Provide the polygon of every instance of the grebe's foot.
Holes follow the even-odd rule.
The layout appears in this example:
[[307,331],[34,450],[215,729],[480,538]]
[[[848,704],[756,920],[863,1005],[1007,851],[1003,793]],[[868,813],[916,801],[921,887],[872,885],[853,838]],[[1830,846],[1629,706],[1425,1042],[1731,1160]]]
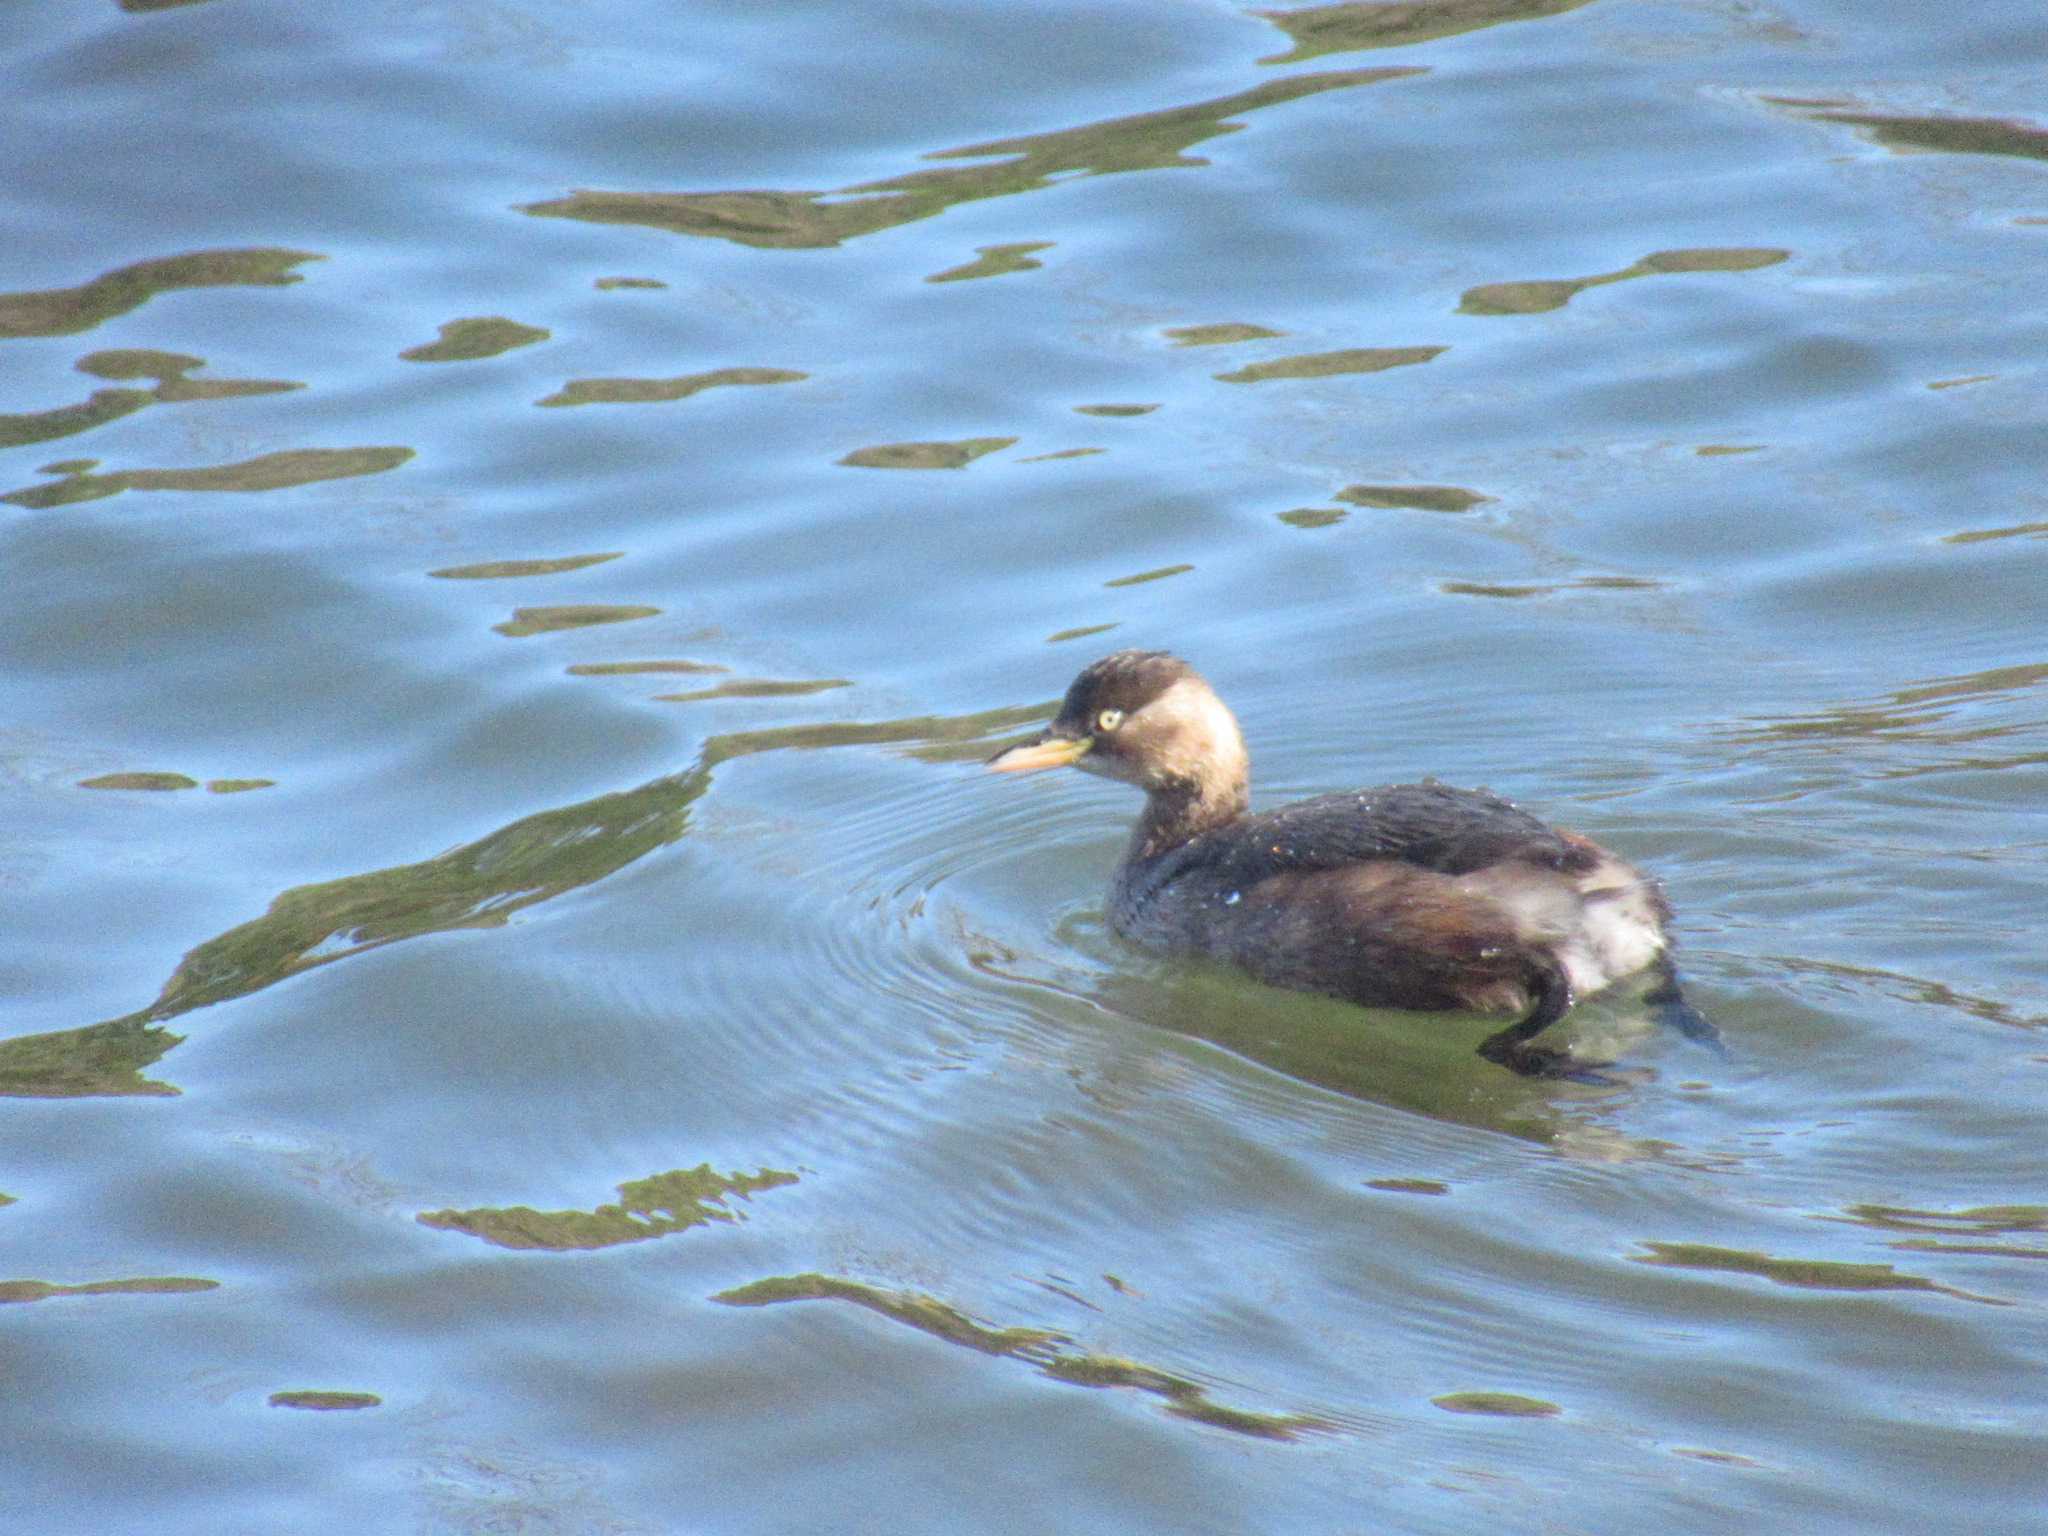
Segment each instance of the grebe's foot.
[[1730,1060],[1730,1052],[1717,1027],[1702,1013],[1684,1000],[1652,1000],[1653,1017],[1659,1025],[1675,1029],[1691,1044],[1704,1049],[1722,1060]]
[[1687,1040],[1726,1060],[1729,1054],[1717,1026],[1683,997],[1675,970],[1666,960],[1661,968],[1656,985],[1642,999],[1659,1025],[1674,1029]]
[[1580,1067],[1566,1051],[1533,1044],[1534,1037],[1567,1014],[1574,1001],[1571,983],[1561,966],[1548,962],[1532,967],[1531,988],[1534,1000],[1528,1015],[1482,1041],[1476,1050],[1483,1058],[1526,1076],[1563,1077]]
[[1515,1029],[1510,1029],[1488,1038],[1477,1050],[1486,1059],[1524,1076],[1577,1082],[1597,1086],[1617,1087],[1626,1085],[1623,1079],[1606,1070],[1615,1066],[1614,1061],[1592,1062],[1579,1060],[1568,1049],[1540,1046],[1515,1037]]

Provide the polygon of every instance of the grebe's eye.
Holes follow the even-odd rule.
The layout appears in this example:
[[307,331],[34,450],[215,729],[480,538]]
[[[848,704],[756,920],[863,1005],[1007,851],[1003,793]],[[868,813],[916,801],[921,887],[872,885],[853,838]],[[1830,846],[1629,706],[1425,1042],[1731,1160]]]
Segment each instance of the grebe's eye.
[[1096,718],[1097,729],[1105,733],[1114,731],[1124,719],[1124,712],[1113,708],[1101,711]]

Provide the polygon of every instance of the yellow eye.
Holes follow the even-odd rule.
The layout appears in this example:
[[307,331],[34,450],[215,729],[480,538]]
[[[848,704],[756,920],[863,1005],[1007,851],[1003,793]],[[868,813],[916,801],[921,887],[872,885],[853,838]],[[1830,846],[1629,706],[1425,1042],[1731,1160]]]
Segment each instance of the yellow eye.
[[1114,708],[1101,711],[1096,718],[1096,727],[1100,732],[1112,732],[1120,725],[1124,718],[1124,712]]

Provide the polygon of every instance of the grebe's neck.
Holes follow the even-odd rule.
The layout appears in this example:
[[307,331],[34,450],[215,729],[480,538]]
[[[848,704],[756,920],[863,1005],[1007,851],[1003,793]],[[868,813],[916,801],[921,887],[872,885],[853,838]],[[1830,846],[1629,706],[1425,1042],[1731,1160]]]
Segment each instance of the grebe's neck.
[[1197,779],[1172,781],[1149,790],[1144,810],[1134,830],[1127,858],[1132,861],[1155,858],[1203,835],[1225,827],[1243,816],[1249,808],[1248,781],[1242,773],[1227,782]]
[[1152,746],[1139,784],[1147,793],[1146,806],[1135,831],[1130,851],[1132,859],[1152,858],[1237,820],[1249,807],[1249,757],[1235,718],[1202,680],[1191,677],[1175,684],[1150,711],[1170,722],[1170,731]]

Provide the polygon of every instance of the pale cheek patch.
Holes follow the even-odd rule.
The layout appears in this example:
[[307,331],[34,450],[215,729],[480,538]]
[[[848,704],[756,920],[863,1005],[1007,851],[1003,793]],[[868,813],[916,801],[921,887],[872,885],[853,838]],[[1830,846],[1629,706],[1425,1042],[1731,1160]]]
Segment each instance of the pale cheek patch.
[[1248,756],[1235,718],[1207,686],[1193,679],[1181,679],[1135,717],[1152,745],[1149,754],[1156,777],[1163,782],[1191,782],[1207,787],[1241,783],[1249,776]]

